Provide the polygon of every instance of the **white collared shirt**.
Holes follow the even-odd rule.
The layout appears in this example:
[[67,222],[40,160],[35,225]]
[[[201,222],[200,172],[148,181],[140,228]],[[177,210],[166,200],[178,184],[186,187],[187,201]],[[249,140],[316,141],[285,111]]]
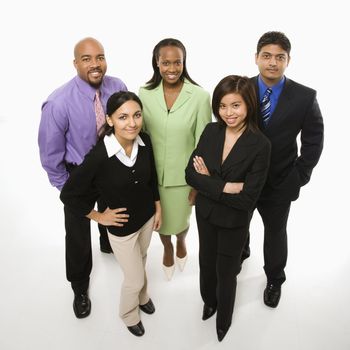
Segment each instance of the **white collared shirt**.
[[120,144],[114,134],[112,134],[108,136],[106,135],[104,138],[104,142],[107,152],[109,158],[115,155],[123,164],[129,167],[132,167],[135,163],[137,158],[138,150],[138,146],[145,146],[145,145],[140,136],[138,134],[134,141],[132,151],[130,157],[127,156],[124,149]]

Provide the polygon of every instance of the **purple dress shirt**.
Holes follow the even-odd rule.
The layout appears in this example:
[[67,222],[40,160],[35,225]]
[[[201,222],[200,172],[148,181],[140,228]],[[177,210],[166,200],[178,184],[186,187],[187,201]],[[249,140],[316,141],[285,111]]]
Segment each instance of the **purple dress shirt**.
[[[92,147],[96,144],[97,138],[96,117],[94,107],[94,101],[96,89],[77,76],[59,88],[54,91],[42,105],[42,112],[38,138],[41,162],[48,175],[51,184],[61,190],[69,175],[66,168],[66,163],[79,164],[83,161],[84,157]],[[106,110],[106,103],[111,94],[118,91],[126,91],[127,87],[120,79],[108,76],[104,76],[102,84],[99,89],[100,91],[100,97],[104,110]]]

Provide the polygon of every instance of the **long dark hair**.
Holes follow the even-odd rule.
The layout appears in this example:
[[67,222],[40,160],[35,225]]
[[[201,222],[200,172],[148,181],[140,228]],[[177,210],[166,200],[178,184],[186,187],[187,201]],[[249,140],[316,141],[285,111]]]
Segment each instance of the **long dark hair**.
[[226,127],[226,123],[222,119],[219,114],[220,104],[223,97],[228,94],[233,93],[241,95],[247,107],[247,116],[245,119],[244,124],[249,130],[254,131],[258,131],[257,116],[257,101],[255,89],[253,84],[248,77],[244,76],[233,75],[229,75],[222,79],[217,85],[214,90],[212,100],[212,107],[213,113],[217,121]]
[[[120,92],[113,93],[109,98],[107,102],[106,108],[106,112],[107,116],[111,116],[114,112],[126,102],[131,100],[134,101],[139,104],[139,105],[142,111],[143,108],[142,103],[138,96],[134,93],[129,91],[118,91]],[[106,135],[108,136],[114,133],[114,127],[109,125],[106,121],[105,123],[101,128],[99,139],[103,139]]]
[[159,67],[157,66],[157,62],[159,58],[159,52],[161,48],[168,46],[173,46],[179,48],[183,53],[183,71],[180,77],[180,81],[184,81],[185,78],[193,84],[198,85],[189,75],[187,71],[186,64],[186,51],[185,47],[182,42],[176,39],[172,38],[167,38],[162,40],[154,47],[153,52],[152,59],[153,75],[150,80],[146,82],[146,88],[151,90],[157,87],[160,83],[162,79],[159,71]]

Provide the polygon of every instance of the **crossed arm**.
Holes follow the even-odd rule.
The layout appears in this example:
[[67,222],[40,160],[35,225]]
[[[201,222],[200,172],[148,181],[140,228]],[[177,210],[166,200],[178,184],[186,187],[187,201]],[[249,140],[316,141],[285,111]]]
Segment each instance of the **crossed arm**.
[[[193,161],[193,165],[196,172],[203,175],[210,176],[210,174],[206,166],[203,158],[199,156],[194,156]],[[243,189],[244,183],[242,182],[226,182],[222,192],[227,193],[233,194],[240,193]]]

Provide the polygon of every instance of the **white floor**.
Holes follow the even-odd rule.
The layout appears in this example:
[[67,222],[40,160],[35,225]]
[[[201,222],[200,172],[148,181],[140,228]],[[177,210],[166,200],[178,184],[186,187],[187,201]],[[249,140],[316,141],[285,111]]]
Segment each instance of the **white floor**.
[[[343,65],[342,58],[348,59],[348,12],[345,1],[305,1],[287,6],[267,6],[261,1],[240,1],[202,2],[178,1],[173,4],[157,1],[120,1],[113,7],[110,1],[89,2],[80,0],[70,1],[19,1],[4,1],[0,25],[3,53],[0,57],[2,70],[0,90],[1,101],[0,120],[0,350],[135,350],[206,350],[211,349],[251,350],[350,350],[350,315],[349,144],[348,67]],[[314,172],[311,182],[302,190],[300,199],[292,205],[289,226],[289,256],[287,268],[287,281],[283,286],[281,302],[277,309],[269,309],[261,302],[265,279],[262,267],[262,225],[257,215],[252,222],[252,257],[245,262],[239,278],[234,317],[231,329],[222,343],[217,342],[214,317],[204,323],[201,319],[202,304],[198,287],[197,234],[194,220],[188,238],[189,261],[183,274],[177,271],[172,282],[165,281],[161,267],[162,248],[156,234],[152,240],[147,264],[150,292],[157,309],[154,315],[141,315],[147,333],[139,339],[128,332],[118,317],[118,305],[121,271],[113,256],[99,253],[96,225],[94,225],[94,264],[91,282],[92,313],[87,319],[77,320],[72,311],[73,293],[65,278],[63,213],[57,190],[50,186],[38,158],[37,135],[41,104],[51,91],[70,79],[75,73],[72,61],[73,45],[83,37],[92,35],[102,42],[106,49],[109,74],[121,77],[134,92],[151,76],[151,51],[157,41],[172,36],[183,40],[188,52],[188,66],[191,76],[211,93],[220,78],[228,74],[257,75],[254,59],[255,44],[260,34],[268,30],[283,30],[292,41],[292,60],[287,71],[287,77],[316,89],[325,123],[325,145],[321,160]],[[155,9],[161,14],[154,21],[152,16]],[[118,35],[124,30],[128,35]]]
[[[91,282],[92,313],[88,318],[80,320],[75,318],[72,308],[72,292],[65,278],[64,253],[64,233],[62,209],[57,190],[50,188],[46,176],[39,163],[36,142],[36,125],[23,125],[17,132],[17,145],[12,141],[9,122],[0,121],[0,141],[2,165],[1,179],[0,292],[0,350],[11,350],[136,349],[186,349],[293,350],[350,350],[350,290],[349,273],[350,267],[348,229],[337,218],[346,217],[346,211],[333,205],[326,205],[322,188],[329,157],[326,150],[324,161],[315,172],[313,181],[303,189],[301,197],[292,207],[289,226],[289,257],[287,271],[287,281],[283,286],[281,302],[277,309],[270,309],[263,304],[262,297],[265,281],[262,265],[262,228],[259,216],[255,214],[252,224],[252,256],[245,263],[239,278],[234,317],[231,329],[222,343],[217,342],[215,328],[215,317],[203,323],[201,319],[202,304],[198,286],[198,242],[194,217],[188,237],[189,260],[184,272],[177,271],[172,281],[166,282],[161,267],[162,248],[157,233],[152,239],[147,266],[149,281],[149,290],[157,309],[154,315],[141,315],[147,333],[141,338],[136,338],[128,332],[118,317],[119,290],[122,277],[119,266],[113,256],[99,253],[97,229],[93,224],[93,252],[94,264]],[[6,151],[10,147],[16,150],[15,155]],[[328,198],[327,203],[337,203],[333,200]]]

